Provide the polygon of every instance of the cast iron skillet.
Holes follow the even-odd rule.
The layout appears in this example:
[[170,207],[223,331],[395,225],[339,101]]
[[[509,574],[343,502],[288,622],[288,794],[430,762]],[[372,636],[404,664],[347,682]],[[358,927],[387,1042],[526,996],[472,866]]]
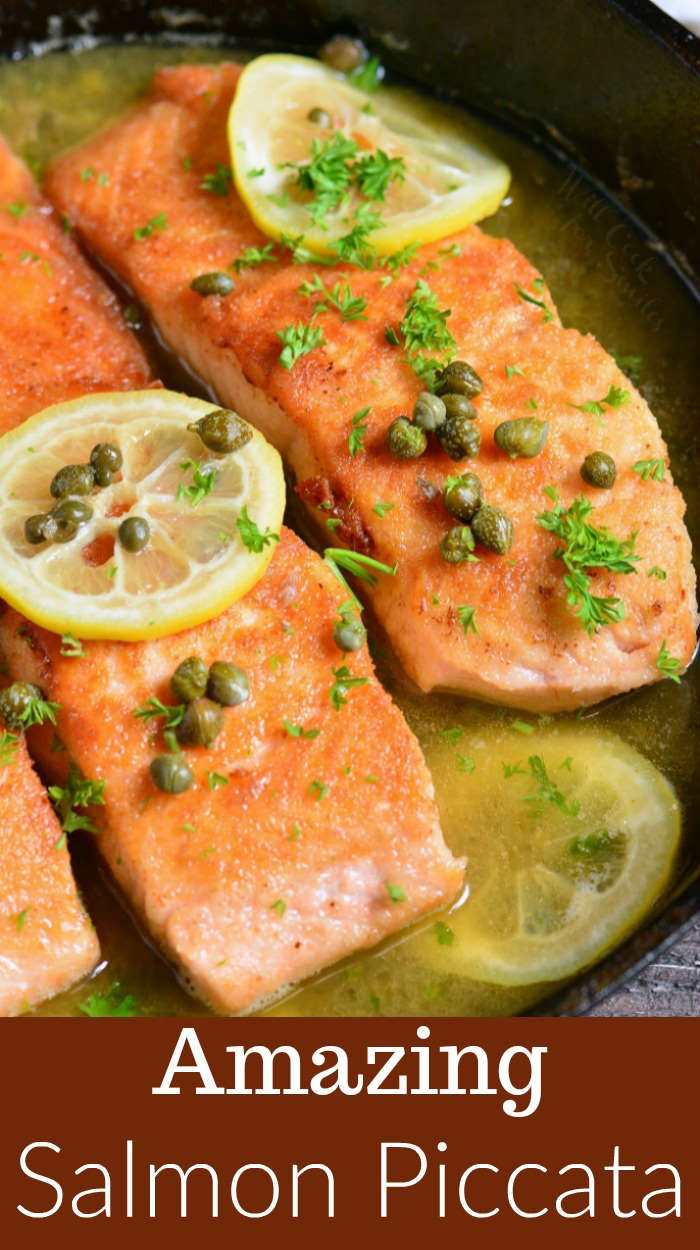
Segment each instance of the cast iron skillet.
[[[572,162],[620,200],[644,234],[651,231],[664,243],[681,279],[700,297],[694,274],[700,270],[700,233],[696,217],[700,198],[700,168],[692,140],[700,124],[700,41],[646,0],[557,0],[556,5],[528,5],[519,0],[443,0],[429,7],[420,0],[269,0],[242,0],[222,7],[221,0],[196,0],[191,4],[168,0],[161,9],[148,0],[77,0],[64,6],[48,0],[4,0],[0,17],[0,56],[16,56],[98,40],[159,38],[188,43],[198,36],[236,39],[259,47],[314,48],[335,31],[357,33],[378,52],[389,71],[496,117]],[[677,898],[618,949],[547,1002],[536,1005],[534,1015],[582,1015],[682,935],[700,906],[700,825],[695,830],[694,879]],[[636,174],[634,185],[620,186],[620,156]],[[689,819],[699,823],[698,804]]]

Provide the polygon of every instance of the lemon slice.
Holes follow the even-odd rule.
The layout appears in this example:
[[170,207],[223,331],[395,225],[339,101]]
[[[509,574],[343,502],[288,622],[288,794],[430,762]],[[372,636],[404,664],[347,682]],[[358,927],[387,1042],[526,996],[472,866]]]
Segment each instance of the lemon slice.
[[[249,590],[262,577],[276,545],[269,535],[259,552],[246,546],[236,523],[242,512],[262,533],[279,534],[285,499],[283,472],[278,454],[257,431],[241,449],[226,456],[214,456],[189,426],[216,406],[163,388],[133,392],[94,394],[45,409],[0,439],[0,595],[32,621],[58,633],[72,633],[76,638],[143,639],[174,633],[214,617]],[[50,482],[62,465],[86,463],[97,442],[116,443],[124,457],[121,471],[107,488],[95,489],[86,500],[94,512],[70,542],[30,545],[24,536],[24,521],[31,515],[47,512],[56,501],[50,497]],[[138,554],[125,550],[117,538],[118,527],[127,516],[145,517],[151,530],[148,543]],[[196,491],[193,467],[186,462],[200,463],[206,491]]]
[[508,730],[465,748],[475,763],[471,775],[457,770],[455,752],[444,747],[427,754],[439,794],[451,794],[449,819],[444,822],[446,839],[455,853],[467,855],[468,894],[458,907],[416,940],[415,954],[437,972],[505,986],[518,986],[566,978],[594,961],[635,927],[662,892],[669,879],[680,831],[679,805],[667,781],[643,756],[616,736],[569,730],[525,735]]
[[[445,237],[494,212],[508,189],[510,174],[507,166],[467,136],[461,126],[444,119],[438,127],[428,113],[422,116],[413,95],[383,88],[370,96],[355,87],[345,77],[317,61],[293,55],[273,54],[256,58],[243,69],[229,116],[229,140],[236,187],[256,224],[271,237],[304,235],[304,246],[321,255],[332,255],[331,242],[350,231],[358,205],[369,202],[380,212],[382,226],[371,233],[371,242],[379,254],[389,254],[412,242],[426,242]],[[384,200],[367,201],[354,189],[336,210],[327,213],[321,225],[315,224],[309,211],[310,194],[295,186],[296,172],[288,167],[309,162],[313,140],[326,141],[338,132],[355,141],[359,157],[381,149],[389,158],[401,157],[405,163],[405,179],[390,182]],[[330,128],[308,120],[312,109],[320,109],[331,118]]]

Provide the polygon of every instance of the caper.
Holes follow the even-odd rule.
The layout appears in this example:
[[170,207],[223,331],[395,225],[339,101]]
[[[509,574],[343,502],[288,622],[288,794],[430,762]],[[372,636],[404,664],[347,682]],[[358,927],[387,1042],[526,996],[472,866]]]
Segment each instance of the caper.
[[332,119],[329,113],[321,107],[313,107],[307,115],[307,120],[315,124],[325,128],[330,128],[332,124]]
[[182,753],[177,752],[158,756],[151,761],[150,768],[151,777],[157,788],[166,793],[178,794],[184,792],[193,784],[194,778],[193,770]]
[[407,417],[402,416],[392,422],[387,432],[386,439],[389,450],[396,459],[410,459],[419,457],[425,452],[427,445],[427,437],[424,431],[418,426],[409,421]]
[[45,529],[45,525],[48,519],[48,514],[36,514],[27,518],[24,524],[24,534],[27,541],[33,545],[37,545],[46,541]]
[[182,720],[176,729],[176,736],[181,743],[192,746],[197,745],[210,747],[213,743],[223,727],[224,715],[222,708],[216,703],[205,697],[198,697],[188,704]]
[[234,282],[230,275],[223,272],[209,272],[198,275],[190,283],[190,288],[202,297],[217,296],[221,297],[229,295],[234,287]]
[[50,493],[55,498],[62,498],[69,495],[88,495],[95,486],[95,475],[92,465],[80,464],[82,465],[67,465],[60,469],[53,478],[50,485]]
[[602,451],[597,451],[587,455],[580,469],[580,475],[585,482],[594,487],[602,489],[610,488],[614,485],[617,474],[615,462],[610,455]]
[[468,362],[461,360],[454,360],[440,372],[438,379],[438,393],[442,395],[446,393],[458,393],[470,398],[479,394],[483,388],[483,382],[479,375]]
[[144,318],[143,313],[139,305],[135,302],[131,302],[123,308],[124,319],[131,330],[138,331],[143,327]]
[[0,718],[10,732],[20,732],[25,728],[27,714],[33,702],[42,698],[42,691],[33,684],[21,682],[15,682],[0,693]]
[[510,420],[503,422],[497,426],[494,432],[494,439],[498,447],[512,458],[520,457],[531,458],[540,454],[545,446],[549,431],[549,422],[533,418],[525,417]]
[[474,536],[486,548],[501,555],[507,554],[512,545],[514,530],[513,522],[506,512],[495,506],[487,504],[482,504],[471,523]]
[[482,484],[478,476],[472,473],[468,473],[457,477],[448,478],[443,493],[443,501],[448,512],[457,519],[464,522],[470,521],[480,507],[482,499]]
[[477,410],[466,395],[451,392],[447,392],[441,397],[445,407],[447,419],[460,417],[475,421],[478,415]]
[[217,661],[210,666],[208,679],[207,692],[209,698],[224,706],[234,706],[244,702],[249,698],[250,690],[249,678],[245,670],[234,664],[223,661]]
[[441,398],[429,392],[424,392],[419,395],[413,410],[413,422],[425,431],[434,431],[444,422],[446,414],[445,404]]
[[187,703],[205,694],[208,676],[208,668],[204,661],[198,656],[190,656],[179,664],[172,675],[170,682],[171,691],[178,702]]
[[78,533],[79,529],[79,525],[76,521],[65,518],[56,517],[52,514],[49,514],[44,525],[44,534],[47,541],[55,543],[63,543],[71,541]]
[[121,546],[130,553],[137,553],[143,550],[150,540],[150,526],[144,517],[133,516],[125,519],[118,528],[118,536]]
[[347,73],[361,66],[367,61],[369,53],[365,45],[359,39],[338,34],[334,36],[319,49],[319,57],[324,63],[341,72]]
[[73,522],[78,525],[85,523],[93,517],[93,509],[84,500],[67,498],[61,501],[52,508],[50,516],[59,521]]
[[460,563],[469,559],[473,552],[475,544],[473,534],[468,525],[452,527],[443,537],[440,544],[440,553],[443,559],[449,563]]
[[481,435],[477,424],[471,419],[463,415],[459,415],[446,419],[436,432],[437,437],[443,450],[452,460],[459,460],[477,455],[481,445]]
[[114,474],[121,469],[123,461],[122,453],[117,445],[109,443],[99,443],[93,447],[90,456],[90,463],[94,471],[96,484],[101,487],[108,486],[111,482]]
[[358,616],[346,614],[335,623],[333,633],[334,640],[339,649],[344,652],[356,651],[362,647],[366,639],[366,630]]
[[214,453],[223,455],[237,451],[248,443],[253,435],[251,427],[235,412],[224,409],[214,409],[197,421],[188,425],[188,429],[198,434],[205,446]]

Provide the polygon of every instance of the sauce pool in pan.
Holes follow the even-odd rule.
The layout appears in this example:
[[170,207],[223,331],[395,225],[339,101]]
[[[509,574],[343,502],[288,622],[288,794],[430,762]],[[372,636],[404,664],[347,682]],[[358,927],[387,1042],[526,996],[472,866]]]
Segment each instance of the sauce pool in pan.
[[[456,909],[313,979],[266,1010],[283,1015],[497,1015],[521,1012],[608,948],[687,882],[696,859],[681,818],[699,787],[700,676],[695,665],[679,685],[668,681],[574,716],[538,717],[445,695],[423,696],[408,687],[381,636],[374,630],[374,653],[379,673],[422,743],[434,779],[445,835],[453,850],[468,857],[467,888]],[[617,208],[569,167],[496,127],[449,110],[511,167],[513,178],[507,200],[482,226],[490,234],[509,237],[546,277],[564,323],[592,333],[631,373],[651,406],[668,444],[674,478],[686,498],[691,536],[700,532],[700,425],[697,421],[696,321],[690,296],[658,247],[641,237]],[[51,157],[102,127],[138,98],[158,65],[221,59],[221,50],[129,44],[0,64],[0,130],[37,173]],[[171,1015],[203,1013],[136,928],[102,876],[90,841],[78,834],[71,844],[76,871],[102,945],[103,963],[93,980],[35,1009],[38,1015],[100,1014],[103,999],[130,1014]],[[191,375],[146,334],[164,384],[195,391]],[[419,104],[439,127],[443,107],[423,98]],[[618,898],[633,873],[638,907]],[[538,777],[532,759],[544,762],[549,790]],[[304,531],[291,503],[289,522]],[[239,49],[228,49],[228,57],[245,59]],[[657,867],[671,862],[670,876]]]

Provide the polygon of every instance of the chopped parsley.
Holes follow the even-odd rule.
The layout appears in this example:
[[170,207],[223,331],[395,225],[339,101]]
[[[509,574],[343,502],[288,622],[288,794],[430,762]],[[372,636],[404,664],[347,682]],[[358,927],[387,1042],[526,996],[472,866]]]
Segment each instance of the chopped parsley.
[[441,731],[441,735],[448,743],[453,744],[457,742],[461,737],[464,731],[461,726],[452,727],[446,728]]
[[505,365],[505,377],[509,380],[516,375],[522,376],[523,372],[521,368],[517,365]]
[[34,725],[40,725],[48,720],[51,724],[56,725],[56,714],[61,709],[58,703],[45,700],[42,696],[31,698],[21,714],[21,719],[24,729]]
[[60,654],[67,657],[82,658],[85,654],[82,642],[70,633],[66,633],[61,636],[61,643]]
[[190,485],[179,484],[176,494],[176,500],[186,498],[192,507],[197,506],[203,498],[210,494],[213,488],[217,474],[215,467],[210,464],[203,465],[201,461],[188,458],[179,465],[182,473],[192,472],[192,481]]
[[294,325],[287,325],[283,331],[275,331],[283,346],[279,358],[280,365],[290,371],[298,359],[319,347],[325,345],[326,340],[320,327],[298,322]]
[[218,162],[214,170],[204,175],[200,183],[200,189],[221,196],[226,196],[233,180],[232,171],[230,167]]
[[647,574],[647,578],[654,577],[660,580],[666,580],[667,574],[663,569],[658,566],[654,565],[649,570]]
[[160,699],[152,695],[144,704],[131,710],[133,716],[146,722],[154,718],[164,717],[164,729],[169,730],[179,725],[183,719],[186,708],[186,704],[168,705],[163,704]]
[[317,729],[304,729],[302,725],[292,723],[285,719],[283,725],[288,735],[293,738],[298,739],[305,739],[312,740],[319,736],[320,731]]
[[351,456],[355,457],[360,451],[364,450],[364,439],[367,427],[365,419],[371,411],[370,407],[365,407],[357,412],[352,419],[352,428],[349,435],[348,440],[349,451]]
[[457,754],[456,759],[458,770],[470,775],[474,772],[476,764],[475,758]]
[[593,400],[580,404],[569,403],[569,406],[585,413],[591,413],[597,417],[603,417],[605,407],[617,409],[629,401],[629,391],[611,385],[605,396],[599,400]]
[[394,276],[402,269],[407,267],[415,257],[420,245],[418,242],[407,243],[403,248],[382,258],[381,265],[389,270],[391,275]]
[[567,849],[569,854],[578,858],[591,859],[612,849],[615,841],[606,827],[599,830],[590,834],[574,838],[568,845]]
[[402,887],[386,882],[385,884],[390,901],[395,904],[407,900],[407,896]]
[[455,935],[453,930],[444,921],[437,921],[433,927],[433,931],[439,944],[443,946],[453,946]]
[[18,201],[13,203],[6,205],[7,212],[12,216],[19,219],[25,216],[30,210],[30,205],[23,201]]
[[216,772],[208,770],[206,774],[209,790],[212,791],[228,784],[229,780],[228,778]]
[[287,908],[285,902],[281,899],[279,899],[270,905],[270,910],[277,911],[281,918],[285,913]]
[[236,521],[236,526],[245,547],[251,552],[259,554],[263,551],[265,547],[279,541],[279,535],[267,529],[262,533],[257,525],[248,515],[247,506],[244,504]]
[[476,621],[476,610],[472,607],[468,605],[461,605],[457,607],[457,615],[465,634],[467,634],[471,631],[477,635],[479,631]]
[[384,70],[378,57],[373,55],[362,65],[358,66],[351,70],[348,76],[353,85],[363,91],[370,92],[376,89],[384,74]]
[[95,992],[83,1002],[78,1004],[80,1012],[90,1017],[108,1017],[115,1018],[135,1016],[139,1013],[135,1010],[136,998],[131,993],[120,998],[119,994],[120,986],[117,980],[105,993]]
[[[520,298],[525,301],[542,309],[543,311],[543,321],[546,323],[553,321],[554,314],[544,301],[536,296],[526,291],[515,281],[514,286]],[[539,293],[544,285],[544,280],[540,277],[533,279],[533,286]]]
[[241,255],[232,263],[232,267],[239,273],[244,269],[254,267],[264,263],[273,262],[277,259],[274,253],[274,243],[270,242],[261,248],[250,246],[246,247]]
[[346,665],[342,665],[337,668],[332,668],[334,681],[329,691],[329,698],[335,710],[339,711],[348,702],[347,694],[350,689],[361,687],[368,683],[368,677],[354,677]]
[[324,560],[341,583],[347,588],[347,584],[340,570],[343,569],[369,585],[373,587],[376,583],[375,572],[390,576],[396,576],[398,565],[391,567],[363,554],[342,548],[325,548],[323,555]]
[[384,502],[378,501],[373,506],[373,512],[382,519],[385,516],[387,512],[391,511],[396,505],[392,502]]
[[667,649],[666,640],[663,640],[659,653],[656,659],[656,666],[663,676],[678,684],[680,683],[680,677],[677,673],[681,666],[681,662],[678,658],[671,656]]
[[336,253],[337,261],[351,264],[363,269],[373,269],[377,256],[376,250],[370,240],[371,233],[382,225],[381,219],[368,203],[360,206],[356,214],[355,223],[349,231],[332,242],[329,247]]
[[556,536],[562,545],[555,548],[554,557],[562,561],[568,570],[563,579],[567,590],[566,602],[579,617],[583,626],[592,635],[598,628],[624,619],[625,609],[622,600],[616,597],[599,597],[591,592],[589,570],[600,568],[619,574],[631,574],[636,572],[635,565],[639,558],[634,552],[636,533],[623,540],[618,539],[604,527],[596,528],[588,519],[593,511],[593,505],[584,497],[578,497],[566,510],[558,501],[553,510],[537,515],[536,519],[543,528]]
[[396,345],[403,345],[405,359],[431,390],[435,385],[437,374],[453,354],[456,348],[455,340],[447,327],[450,309],[440,309],[437,297],[425,281],[419,278],[412,294],[407,302],[404,315],[398,327],[398,334],[392,327],[388,327],[386,335],[388,341]]
[[511,722],[511,728],[525,735],[531,735],[534,731],[534,726],[528,723],[518,719]]
[[652,480],[656,482],[661,482],[664,478],[665,462],[663,458],[637,461],[632,467],[634,472],[638,474],[644,481]]
[[305,282],[299,287],[299,293],[308,298],[312,298],[316,295],[321,295],[323,299],[315,302],[315,310],[317,314],[328,309],[329,305],[336,309],[341,315],[343,321],[366,320],[364,313],[367,306],[367,301],[363,296],[353,297],[349,282],[338,280],[331,289],[326,287],[317,273],[313,279]]
[[[97,828],[88,817],[77,812],[78,808],[84,809],[94,805],[103,806],[105,801],[103,795],[105,784],[104,780],[96,781],[84,777],[77,765],[71,764],[65,786],[52,785],[47,789],[65,835],[80,829],[97,834]],[[59,844],[64,841],[61,837]]]
[[19,740],[18,736],[4,729],[0,734],[0,768],[7,767],[15,762]]
[[522,766],[522,761],[517,761],[513,764],[509,764],[502,760],[502,764],[504,779],[509,779],[517,775],[526,775],[526,771]]
[[318,779],[314,779],[310,784],[309,788],[309,792],[314,796],[315,800],[320,802],[329,792],[329,786]]
[[141,241],[151,236],[157,230],[164,230],[167,226],[167,217],[165,213],[161,212],[153,217],[142,226],[135,229],[132,235],[136,241]]
[[525,796],[525,802],[534,804],[533,815],[537,815],[549,804],[554,804],[565,816],[574,817],[580,809],[580,804],[575,800],[568,802],[565,797],[548,774],[545,764],[541,756],[534,755],[529,757],[528,762],[531,774],[539,786],[538,792],[532,795]]

